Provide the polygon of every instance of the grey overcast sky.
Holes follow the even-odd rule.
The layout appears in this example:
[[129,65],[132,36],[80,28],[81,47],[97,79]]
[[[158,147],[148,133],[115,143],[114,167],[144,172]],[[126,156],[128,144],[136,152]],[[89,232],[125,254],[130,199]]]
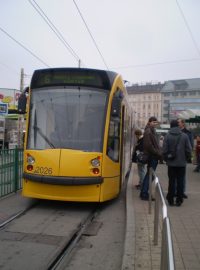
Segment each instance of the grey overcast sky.
[[[25,75],[25,84],[28,85],[32,74],[35,69],[50,67],[77,67],[79,57],[82,67],[92,68],[107,69],[118,72],[127,80],[133,83],[162,82],[169,80],[200,77],[200,0],[194,0],[5,0],[0,0],[0,88],[19,88],[20,82],[20,69],[24,67]],[[63,36],[65,41],[65,46],[55,34],[36,10],[34,6],[40,9],[43,13]],[[71,52],[66,48],[69,44]]]

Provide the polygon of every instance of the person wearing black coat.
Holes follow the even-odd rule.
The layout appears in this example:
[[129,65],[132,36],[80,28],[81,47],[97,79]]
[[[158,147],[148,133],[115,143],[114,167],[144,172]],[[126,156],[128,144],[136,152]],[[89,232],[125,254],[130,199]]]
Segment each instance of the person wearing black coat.
[[188,158],[191,158],[191,153],[192,149],[189,140],[188,136],[179,129],[177,120],[172,120],[170,124],[170,129],[167,135],[165,136],[163,146],[163,155],[165,160],[168,167],[168,176],[169,180],[167,197],[166,197],[170,206],[173,206],[175,197],[176,195],[176,205],[179,206],[183,203],[184,185],[183,187],[187,162]]
[[161,150],[159,146],[158,137],[156,133],[156,129],[155,129],[158,124],[157,118],[153,116],[149,118],[147,125],[144,132],[144,153],[148,156],[147,171],[145,177],[144,177],[142,186],[140,194],[140,198],[143,200],[149,200],[149,169],[151,168],[155,171],[157,167],[158,163],[158,160],[162,160],[162,155]]

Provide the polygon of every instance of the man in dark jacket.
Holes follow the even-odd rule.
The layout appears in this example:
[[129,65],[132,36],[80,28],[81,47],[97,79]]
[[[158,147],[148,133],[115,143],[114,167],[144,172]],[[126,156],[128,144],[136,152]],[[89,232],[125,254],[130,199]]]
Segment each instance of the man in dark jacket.
[[187,129],[185,124],[185,120],[180,118],[176,121],[178,121],[178,125],[182,132],[185,132],[183,133],[187,134],[188,137],[192,148],[193,150],[194,144],[194,140],[192,132]]
[[[184,119],[179,118],[177,121],[178,121],[178,125],[182,132],[183,132],[188,136],[190,144],[191,144],[192,150],[194,146],[194,140],[193,135],[186,127]],[[188,198],[188,197],[185,192],[186,192],[186,172],[185,170],[185,175],[183,183],[183,193],[184,191],[183,196],[184,198]],[[192,163],[191,158],[187,160],[188,163]]]
[[148,155],[147,173],[146,174],[143,180],[143,182],[140,194],[140,198],[143,200],[148,200],[149,198],[149,172],[150,166],[155,171],[158,164],[158,160],[161,160],[162,158],[161,150],[160,149],[158,139],[155,128],[158,124],[156,117],[150,117],[144,132],[143,143],[144,150],[144,154]]
[[[170,130],[165,137],[163,145],[163,155],[165,158],[168,168],[168,175],[169,181],[167,199],[170,206],[174,206],[174,198],[176,192],[176,205],[179,206],[183,203],[183,189],[184,179],[187,161],[187,159],[191,157],[191,152],[192,148],[188,137],[185,133],[181,132],[180,128],[178,126],[178,120],[172,120],[170,126]],[[171,159],[170,156],[174,156]]]

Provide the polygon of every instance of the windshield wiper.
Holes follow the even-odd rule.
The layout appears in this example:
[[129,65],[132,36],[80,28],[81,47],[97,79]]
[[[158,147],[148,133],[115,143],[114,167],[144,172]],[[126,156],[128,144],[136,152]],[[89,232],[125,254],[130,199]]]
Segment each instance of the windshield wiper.
[[40,135],[49,145],[50,146],[52,147],[50,148],[55,148],[55,147],[52,142],[48,139],[46,135],[44,135],[40,128],[36,126],[33,126],[34,130],[36,130]]

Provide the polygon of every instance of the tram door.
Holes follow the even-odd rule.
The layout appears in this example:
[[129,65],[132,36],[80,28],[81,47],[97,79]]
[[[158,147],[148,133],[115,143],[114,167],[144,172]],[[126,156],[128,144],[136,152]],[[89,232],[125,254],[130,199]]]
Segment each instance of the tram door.
[[106,200],[113,197],[118,195],[120,191],[121,186],[120,181],[121,183],[121,173],[122,167],[121,162],[122,140],[121,136],[122,132],[122,99],[119,94],[119,92],[116,92],[113,98],[110,115],[109,121],[108,136],[106,143],[106,154],[104,157],[102,171],[102,175],[104,179],[104,182],[102,186],[102,190],[101,195],[103,196],[102,200]]

